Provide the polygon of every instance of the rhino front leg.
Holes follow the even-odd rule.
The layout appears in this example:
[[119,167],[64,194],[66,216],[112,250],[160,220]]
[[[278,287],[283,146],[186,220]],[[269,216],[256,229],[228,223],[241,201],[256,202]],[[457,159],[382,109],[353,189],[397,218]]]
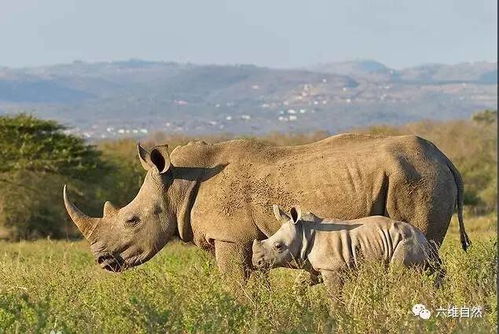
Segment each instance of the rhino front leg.
[[249,277],[251,265],[251,244],[246,245],[238,243],[228,242],[215,240],[215,256],[218,267],[221,273],[235,283],[244,283]]
[[299,285],[308,286],[313,286],[324,282],[320,273],[316,273],[305,271],[306,272],[301,272],[299,276],[295,279],[295,283]]
[[344,283],[342,277],[342,273],[339,269],[338,271],[334,270],[321,270],[321,275],[323,279],[326,289],[329,295],[333,302],[333,305],[336,305],[342,302],[342,292]]
[[318,284],[323,283],[323,278],[320,274],[310,273],[309,276],[309,286],[313,286]]

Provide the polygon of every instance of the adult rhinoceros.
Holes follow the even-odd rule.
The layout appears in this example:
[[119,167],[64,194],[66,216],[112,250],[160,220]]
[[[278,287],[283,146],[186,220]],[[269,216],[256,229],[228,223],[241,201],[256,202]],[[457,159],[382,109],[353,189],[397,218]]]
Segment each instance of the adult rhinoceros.
[[469,243],[462,220],[462,181],[459,173],[448,158],[431,142],[415,136],[399,136],[393,137],[352,134],[343,134],[305,145],[280,147],[249,140],[235,140],[213,144],[198,142],[175,148],[170,156],[166,145],[156,146],[149,152],[138,145],[139,158],[147,174],[139,192],[132,202],[119,210],[109,202],[104,203],[103,218],[91,218],[81,212],[70,201],[64,188],[64,203],[71,218],[91,244],[91,248],[99,264],[106,270],[119,271],[144,263],[152,257],[174,236],[213,252],[220,270],[225,273],[235,261],[238,274],[247,274],[251,266],[251,247],[253,239],[262,239],[271,235],[280,227],[273,217],[272,204],[278,204],[288,210],[295,204],[308,208],[321,216],[343,219],[353,219],[375,215],[382,215],[398,220],[408,222],[422,230],[427,238],[441,245],[452,215],[457,204],[462,247],[466,249]]

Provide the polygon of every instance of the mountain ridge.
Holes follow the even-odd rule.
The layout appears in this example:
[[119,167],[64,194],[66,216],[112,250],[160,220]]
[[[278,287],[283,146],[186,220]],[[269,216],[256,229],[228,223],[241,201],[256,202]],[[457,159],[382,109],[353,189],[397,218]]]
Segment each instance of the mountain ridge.
[[245,133],[258,133],[274,131],[301,131],[324,130],[335,132],[349,128],[383,122],[396,124],[425,118],[444,119],[469,117],[474,111],[486,108],[494,108],[497,103],[497,63],[481,62],[450,65],[428,64],[396,70],[374,60],[362,60],[315,65],[307,68],[277,69],[252,65],[200,65],[184,63],[147,61],[134,59],[126,61],[88,63],[79,61],[68,64],[22,68],[0,67],[0,114],[27,111],[39,116],[56,119],[72,127],[72,131],[90,138],[103,138],[145,134],[154,131],[182,132],[189,134],[222,132]]

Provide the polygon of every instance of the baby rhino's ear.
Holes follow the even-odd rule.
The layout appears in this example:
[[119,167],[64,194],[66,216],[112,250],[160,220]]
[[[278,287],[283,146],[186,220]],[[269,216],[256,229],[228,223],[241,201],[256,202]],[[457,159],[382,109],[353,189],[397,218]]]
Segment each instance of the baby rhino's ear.
[[279,206],[274,204],[273,206],[273,210],[275,218],[282,223],[285,223],[289,221],[290,219],[290,217],[283,211],[279,208]]
[[299,222],[297,221],[300,221],[302,213],[301,214],[301,210],[299,206],[294,206],[296,207],[292,207],[290,211],[291,217],[291,219],[294,225],[295,224]]

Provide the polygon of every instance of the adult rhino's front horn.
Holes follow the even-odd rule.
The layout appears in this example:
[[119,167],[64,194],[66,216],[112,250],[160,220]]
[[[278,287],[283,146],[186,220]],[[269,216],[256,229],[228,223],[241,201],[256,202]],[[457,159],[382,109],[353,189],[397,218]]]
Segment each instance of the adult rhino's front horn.
[[85,214],[78,209],[68,198],[67,193],[67,188],[64,184],[63,193],[64,203],[67,211],[69,215],[72,220],[76,225],[86,239],[89,239],[96,227],[100,220],[99,218],[90,217]]

